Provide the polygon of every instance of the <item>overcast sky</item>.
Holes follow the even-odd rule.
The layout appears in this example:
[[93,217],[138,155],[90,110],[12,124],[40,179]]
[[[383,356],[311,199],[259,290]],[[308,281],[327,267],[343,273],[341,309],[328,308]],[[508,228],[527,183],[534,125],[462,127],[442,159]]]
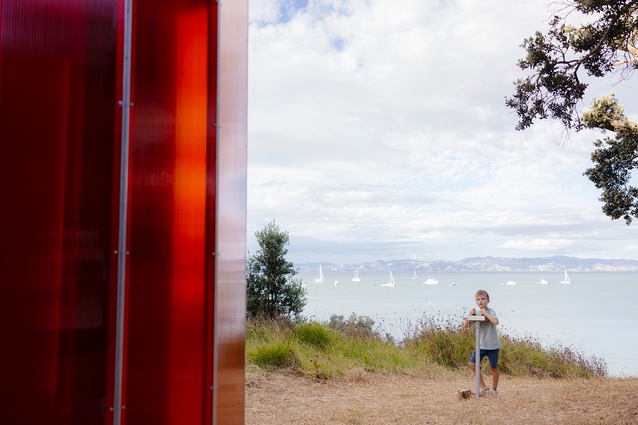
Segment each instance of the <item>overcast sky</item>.
[[[558,123],[540,122],[522,133],[515,130],[517,117],[503,102],[514,91],[513,81],[523,75],[515,65],[524,52],[520,47],[524,38],[546,29],[551,10],[545,0],[251,0],[249,8],[248,250],[251,255],[258,249],[254,233],[273,220],[292,237],[287,258],[296,263],[325,261],[350,264],[378,260],[454,260],[475,256],[534,257],[561,255],[581,257],[638,259],[638,224],[628,228],[623,220],[612,221],[602,213],[599,192],[582,173],[591,166],[590,153],[598,133],[582,132],[561,144],[562,129]],[[638,78],[612,87],[613,80],[597,82],[588,98],[607,95],[613,88],[634,121],[638,103],[627,103]]]

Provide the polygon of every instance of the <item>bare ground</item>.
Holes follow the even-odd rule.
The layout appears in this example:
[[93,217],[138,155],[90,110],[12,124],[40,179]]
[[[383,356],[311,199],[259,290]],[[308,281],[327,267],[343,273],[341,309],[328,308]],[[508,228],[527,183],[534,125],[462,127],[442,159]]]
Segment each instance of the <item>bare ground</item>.
[[460,389],[474,389],[474,381],[471,372],[454,372],[438,369],[423,373],[404,375],[376,373],[371,374],[357,369],[342,379],[320,380],[287,372],[266,372],[256,369],[248,369],[246,376],[245,425],[317,424],[381,425],[386,424],[534,424],[638,424],[638,378],[567,379],[515,378],[502,375],[498,389],[500,395],[459,400],[457,394]]

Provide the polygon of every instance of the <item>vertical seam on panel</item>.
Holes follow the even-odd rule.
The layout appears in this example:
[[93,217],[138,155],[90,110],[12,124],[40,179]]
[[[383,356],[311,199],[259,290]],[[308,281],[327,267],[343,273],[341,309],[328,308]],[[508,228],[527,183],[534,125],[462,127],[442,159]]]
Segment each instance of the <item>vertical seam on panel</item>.
[[124,35],[122,81],[123,81],[122,98],[119,103],[122,108],[120,183],[119,233],[118,244],[117,306],[116,331],[114,404],[114,416],[113,421],[114,425],[121,425],[122,401],[124,350],[125,290],[127,246],[127,238],[128,188],[130,129],[130,111],[131,103],[130,99],[131,83],[132,17],[132,0],[124,0]]
[[214,201],[215,219],[214,237],[215,243],[214,270],[213,274],[214,296],[213,304],[214,312],[213,316],[214,320],[213,329],[213,380],[212,419],[212,425],[217,425],[217,407],[219,386],[218,381],[218,364],[219,344],[217,326],[218,328],[218,259],[220,254],[218,242],[219,198],[219,179],[220,147],[220,98],[221,86],[220,82],[221,54],[221,45],[220,40],[221,36],[222,8],[222,0],[216,0],[215,4],[217,8],[217,20],[216,24],[217,28],[216,44],[215,83],[215,172],[215,197]]

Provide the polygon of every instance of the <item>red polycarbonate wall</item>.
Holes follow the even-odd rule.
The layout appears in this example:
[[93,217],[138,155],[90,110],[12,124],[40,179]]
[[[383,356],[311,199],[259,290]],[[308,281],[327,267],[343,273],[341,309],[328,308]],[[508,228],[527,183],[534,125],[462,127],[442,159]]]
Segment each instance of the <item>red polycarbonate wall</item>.
[[204,366],[205,255],[207,138],[208,60],[208,11],[206,3],[201,1],[177,2],[141,0],[136,3],[135,51],[131,163],[129,269],[126,380],[126,416],[129,423],[177,424],[181,418],[186,423],[200,423],[203,410]]
[[[199,0],[135,0],[133,6],[130,153],[128,179],[126,253],[118,253],[120,193],[122,66],[125,0],[0,0],[0,318],[4,326],[0,363],[0,424],[111,424],[117,419],[126,424],[243,424],[244,394],[247,18],[247,1],[235,0],[218,8],[218,2]],[[125,254],[124,338],[121,412],[114,411],[116,338],[118,305],[118,255]]]
[[117,184],[114,167],[115,145],[116,47],[114,37],[116,2],[64,2],[21,0],[1,0],[0,99],[0,295],[0,321],[4,325],[0,359],[0,424],[94,424],[104,422],[108,364],[109,294],[114,274],[111,252],[116,223],[113,214],[113,191]]

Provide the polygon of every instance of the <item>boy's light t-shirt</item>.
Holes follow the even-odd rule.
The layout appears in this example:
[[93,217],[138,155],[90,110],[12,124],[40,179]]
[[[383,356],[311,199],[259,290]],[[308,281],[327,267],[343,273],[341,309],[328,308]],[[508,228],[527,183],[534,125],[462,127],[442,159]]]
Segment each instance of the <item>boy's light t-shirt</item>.
[[[498,336],[496,326],[491,321],[487,320],[485,322],[481,322],[480,329],[480,348],[489,350],[501,348],[502,345]],[[491,308],[487,308],[487,312],[492,316],[497,318],[495,311]]]

